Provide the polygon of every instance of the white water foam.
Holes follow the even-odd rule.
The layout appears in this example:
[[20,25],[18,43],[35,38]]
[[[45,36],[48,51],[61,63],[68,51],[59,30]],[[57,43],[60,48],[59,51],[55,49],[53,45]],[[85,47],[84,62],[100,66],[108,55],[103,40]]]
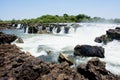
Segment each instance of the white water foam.
[[[86,44],[91,45],[103,46],[105,49],[105,58],[100,60],[107,62],[106,63],[106,68],[112,72],[116,74],[120,75],[120,47],[120,43],[119,41],[115,41],[111,42],[106,45],[101,44],[94,42],[95,37],[102,36],[100,35],[106,34],[106,30],[110,29],[114,29],[115,27],[120,26],[120,25],[116,24],[109,24],[87,23],[78,23],[83,26],[81,27],[79,27],[75,33],[73,28],[71,28],[69,34],[62,34],[62,32],[59,33],[61,34],[57,34],[55,33],[56,29],[54,29],[53,34],[27,34],[27,38],[25,37],[23,38],[24,42],[23,44],[17,43],[16,42],[17,46],[18,46],[22,47],[24,51],[29,51],[32,55],[36,57],[42,55],[47,55],[46,49],[45,48],[42,50],[38,52],[37,53],[38,48],[40,45],[44,45],[45,47],[49,47],[54,53],[59,54],[59,52],[61,52],[65,50],[67,51],[68,50],[69,52],[71,48],[71,52],[70,55],[73,54],[74,47],[79,44],[80,45]],[[87,61],[90,58],[86,58],[82,59],[78,59],[77,58],[76,63],[80,64],[79,63]]]

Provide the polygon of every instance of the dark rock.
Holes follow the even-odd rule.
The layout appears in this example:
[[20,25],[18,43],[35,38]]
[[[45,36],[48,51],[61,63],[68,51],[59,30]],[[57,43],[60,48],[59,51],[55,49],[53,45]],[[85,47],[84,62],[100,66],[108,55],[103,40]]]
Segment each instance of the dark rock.
[[55,28],[57,28],[57,31],[55,32],[59,33],[61,30],[61,28],[59,26]]
[[28,33],[37,33],[38,31],[39,30],[35,27],[29,27],[28,29]]
[[68,54],[60,53],[59,58],[58,56],[58,61],[61,63],[66,61],[69,65],[73,65],[74,63],[74,61],[72,60]]
[[105,69],[105,63],[100,61],[98,58],[94,58],[96,59],[91,59],[90,62],[89,60],[87,64],[82,64],[77,67],[77,70],[80,74],[85,76],[85,78],[87,78],[89,80],[115,80],[119,79],[120,80],[120,78],[119,78],[111,73]]
[[119,27],[114,28],[120,30],[120,27]]
[[113,40],[106,35],[103,35],[99,37],[96,37],[94,41],[100,43],[104,42],[102,43],[106,44],[111,41]]
[[108,36],[109,37],[112,39],[120,40],[120,29],[116,28],[118,29],[110,29],[107,31],[106,32],[106,33]]
[[69,33],[69,31],[70,27],[66,26],[64,28],[64,33],[67,33],[65,34]]
[[120,27],[116,27],[115,29],[110,29],[106,31],[106,34],[99,37],[96,37],[94,41],[99,43],[103,43],[102,42],[105,44],[107,44],[109,42],[113,41],[115,39],[116,40],[120,40]]
[[104,48],[96,46],[84,45],[77,45],[74,49],[74,55],[78,56],[89,57],[97,57],[104,58]]
[[2,44],[9,43],[9,44],[17,39],[17,36],[13,35],[5,34],[1,32],[0,33],[0,44]]
[[18,43],[23,43],[25,42],[21,39],[23,38],[18,37],[20,38],[17,38],[15,42]]

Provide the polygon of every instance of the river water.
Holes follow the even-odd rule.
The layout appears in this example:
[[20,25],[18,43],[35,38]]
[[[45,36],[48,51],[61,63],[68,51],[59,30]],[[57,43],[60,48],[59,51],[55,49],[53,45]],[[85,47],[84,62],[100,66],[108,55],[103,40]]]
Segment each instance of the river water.
[[[70,28],[70,30],[68,34],[65,34],[61,32],[60,33],[48,34],[28,34],[23,32],[23,30],[3,30],[3,32],[11,34],[15,34],[23,39],[24,43],[17,43],[13,42],[13,44],[15,44],[20,47],[21,47],[23,51],[27,51],[31,53],[33,56],[38,57],[44,60],[45,61],[57,62],[58,55],[62,52],[68,54],[73,57],[74,57],[73,55],[74,47],[79,44],[80,45],[84,45],[84,44],[96,46],[101,46],[105,48],[105,58],[103,59],[101,58],[99,59],[105,62],[106,62],[106,69],[112,72],[112,73],[120,75],[120,41],[115,40],[111,42],[110,42],[106,45],[105,45],[102,43],[98,43],[94,42],[95,37],[102,36],[100,35],[106,34],[106,30],[110,29],[114,29],[116,27],[120,27],[120,24],[112,24],[94,23],[79,23],[81,26],[74,32],[73,28]],[[88,61],[92,57],[86,58],[88,57],[84,58],[80,57],[75,57],[75,61],[76,65],[79,65],[80,63],[84,63]],[[49,54],[49,55],[47,54],[48,52]]]

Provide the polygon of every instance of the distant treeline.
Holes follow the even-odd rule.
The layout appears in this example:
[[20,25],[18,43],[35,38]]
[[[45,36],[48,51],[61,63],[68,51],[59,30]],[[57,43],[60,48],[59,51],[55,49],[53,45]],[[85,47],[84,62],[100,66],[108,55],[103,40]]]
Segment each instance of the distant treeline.
[[30,24],[35,24],[39,23],[37,24],[42,23],[63,23],[78,22],[99,22],[108,23],[106,22],[115,23],[120,23],[120,19],[107,19],[99,17],[91,17],[87,15],[83,14],[73,15],[63,14],[62,16],[56,15],[44,15],[40,17],[36,18],[29,19],[17,20],[14,19],[10,20],[4,20],[4,21],[0,19],[0,22],[4,22],[2,23],[6,22],[15,23]]

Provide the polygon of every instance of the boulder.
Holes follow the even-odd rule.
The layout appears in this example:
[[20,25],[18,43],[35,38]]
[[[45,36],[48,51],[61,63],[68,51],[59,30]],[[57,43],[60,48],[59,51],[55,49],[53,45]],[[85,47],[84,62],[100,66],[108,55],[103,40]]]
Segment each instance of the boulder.
[[2,44],[9,43],[9,44],[17,39],[17,36],[8,34],[4,34],[3,32],[0,32],[0,44]]
[[60,53],[59,58],[58,56],[58,61],[61,63],[66,61],[69,65],[73,65],[75,63],[73,61],[68,54]]
[[97,57],[104,58],[104,48],[100,47],[102,46],[97,46],[83,45],[77,45],[74,49],[74,55],[76,56],[89,57]]
[[37,27],[29,27],[28,29],[28,33],[37,33],[38,31]]
[[119,27],[114,28],[120,30],[120,27]]
[[18,37],[20,38],[17,38],[15,42],[18,43],[23,43],[25,42],[21,39],[23,38]]
[[116,79],[120,80],[120,78],[116,78],[118,77],[112,74],[112,73],[105,69],[105,63],[100,61],[98,58],[94,58],[90,60],[89,60],[87,64],[82,64],[77,67],[77,70],[80,74],[86,76],[84,77],[88,79],[86,80],[118,80]]
[[70,27],[66,26],[64,28],[64,33],[68,34],[69,32]]
[[114,40],[115,39],[116,40],[120,40],[120,27],[116,27],[115,29],[110,29],[106,31],[106,34],[99,37],[96,37],[94,41],[100,43],[104,42],[103,43],[105,44]]
[[107,31],[106,32],[106,33],[108,36],[109,37],[112,39],[120,40],[120,29],[118,28],[114,29],[110,29]]
[[100,43],[104,43],[105,44],[113,40],[106,35],[103,35],[99,37],[96,37],[94,41]]

